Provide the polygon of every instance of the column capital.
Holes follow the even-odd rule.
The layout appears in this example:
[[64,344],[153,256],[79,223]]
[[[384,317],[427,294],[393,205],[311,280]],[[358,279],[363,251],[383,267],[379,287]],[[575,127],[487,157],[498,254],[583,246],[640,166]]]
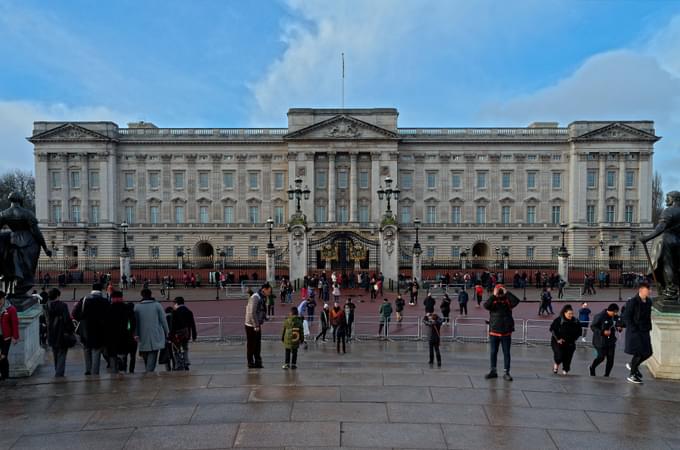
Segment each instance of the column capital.
[[374,161],[379,161],[380,159],[381,153],[379,152],[372,152],[370,153],[371,157],[371,160]]

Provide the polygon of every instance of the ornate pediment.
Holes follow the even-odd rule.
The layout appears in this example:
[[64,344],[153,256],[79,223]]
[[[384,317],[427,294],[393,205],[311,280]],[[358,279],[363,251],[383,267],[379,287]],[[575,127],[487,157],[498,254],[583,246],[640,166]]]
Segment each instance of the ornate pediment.
[[591,141],[646,141],[655,142],[661,138],[657,136],[622,123],[615,122],[598,129],[586,133],[576,137],[572,140],[578,141],[582,141],[586,140]]
[[41,142],[61,142],[66,141],[70,142],[74,141],[105,142],[112,141],[115,140],[107,136],[72,123],[67,123],[55,128],[38,134],[27,139],[32,143]]
[[342,114],[304,128],[288,134],[283,138],[288,140],[295,139],[336,140],[359,139],[399,139],[399,135],[391,131],[360,120],[348,115]]

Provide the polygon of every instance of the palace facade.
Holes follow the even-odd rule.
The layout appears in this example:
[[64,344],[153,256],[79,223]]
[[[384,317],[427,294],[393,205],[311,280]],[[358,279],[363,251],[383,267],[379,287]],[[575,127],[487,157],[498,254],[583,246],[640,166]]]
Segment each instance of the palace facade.
[[176,258],[179,252],[192,256],[263,259],[268,239],[267,218],[274,219],[273,243],[279,249],[289,246],[286,226],[297,205],[286,193],[299,176],[311,195],[300,203],[310,228],[309,240],[319,240],[333,231],[343,230],[376,240],[388,202],[376,194],[389,175],[400,190],[399,200],[392,198],[390,205],[399,227],[399,245],[408,251],[415,242],[414,218],[422,220],[419,237],[424,259],[457,259],[463,253],[492,258],[497,248],[516,259],[549,259],[555,257],[562,240],[559,223],[567,223],[566,241],[569,253],[580,258],[635,256],[640,246],[631,245],[639,234],[651,230],[652,155],[657,138],[652,121],[576,121],[563,128],[554,123],[534,123],[525,128],[399,128],[397,109],[290,109],[287,128],[240,129],[228,128],[195,129],[161,128],[141,121],[123,129],[113,122],[35,122],[30,142],[35,145],[36,213],[49,246],[58,250],[57,256],[117,257],[123,244],[120,223],[128,222],[127,243],[134,258]]

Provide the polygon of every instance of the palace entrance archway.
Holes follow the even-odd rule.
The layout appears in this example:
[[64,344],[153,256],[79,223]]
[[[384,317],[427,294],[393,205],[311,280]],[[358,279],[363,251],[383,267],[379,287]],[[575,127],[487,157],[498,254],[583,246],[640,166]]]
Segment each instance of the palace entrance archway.
[[327,269],[339,272],[350,272],[356,269],[379,272],[380,266],[379,239],[373,240],[351,231],[336,231],[316,240],[310,240],[308,247],[308,273],[317,272]]

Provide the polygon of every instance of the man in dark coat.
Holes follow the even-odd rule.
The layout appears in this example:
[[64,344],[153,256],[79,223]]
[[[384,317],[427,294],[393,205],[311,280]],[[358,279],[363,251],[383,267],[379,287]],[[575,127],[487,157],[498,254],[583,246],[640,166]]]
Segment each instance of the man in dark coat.
[[502,346],[504,358],[504,365],[505,373],[503,377],[506,381],[512,381],[513,379],[510,374],[510,368],[511,358],[510,354],[511,344],[511,336],[514,331],[514,321],[511,310],[519,304],[519,298],[507,291],[504,286],[499,284],[495,287],[492,295],[488,298],[484,304],[484,308],[489,311],[489,336],[490,358],[490,372],[484,377],[487,379],[497,378],[497,358],[499,346]]
[[597,356],[589,367],[590,376],[596,376],[596,369],[598,365],[606,359],[606,364],[604,376],[608,377],[613,367],[617,339],[616,332],[621,332],[622,326],[619,315],[618,317],[619,308],[616,303],[611,303],[606,310],[602,311],[596,315],[591,322],[590,327],[593,333],[593,346],[597,352]]
[[111,295],[111,303],[108,316],[107,324],[108,328],[107,336],[107,353],[111,369],[113,373],[118,373],[121,369],[124,373],[127,369],[127,356],[131,353],[131,349],[135,346],[134,342],[134,338],[136,331],[136,318],[134,314],[134,309],[127,303],[123,302],[123,293],[115,289]]
[[84,347],[85,369],[85,375],[99,375],[100,361],[103,352],[107,343],[107,322],[110,304],[108,300],[102,295],[102,285],[94,282],[91,293],[79,301],[74,308],[72,313],[75,320],[79,321],[78,332]]
[[170,336],[177,344],[181,346],[184,352],[184,370],[189,370],[190,362],[188,354],[189,348],[189,340],[196,342],[197,336],[197,331],[193,312],[185,305],[185,301],[183,297],[176,297],[174,300],[174,309],[172,313],[172,325],[170,331]]
[[630,383],[641,384],[642,375],[638,367],[653,354],[650,336],[652,326],[651,317],[652,301],[649,295],[650,292],[648,283],[642,282],[639,286],[638,294],[631,298],[626,305],[624,315],[624,320],[626,328],[625,345],[625,353],[633,355],[631,362],[625,366],[631,371],[627,379]]
[[431,293],[432,292],[428,292],[427,296],[424,301],[423,304],[425,308],[425,312],[426,314],[430,314],[434,313],[434,310],[436,302]]

